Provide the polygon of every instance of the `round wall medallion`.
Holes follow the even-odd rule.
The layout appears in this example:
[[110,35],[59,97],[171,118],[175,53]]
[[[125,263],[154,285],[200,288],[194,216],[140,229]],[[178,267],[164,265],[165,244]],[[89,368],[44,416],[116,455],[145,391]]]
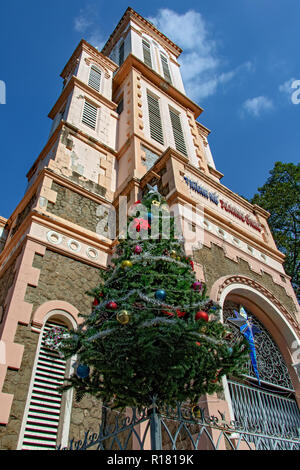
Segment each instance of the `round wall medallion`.
[[49,231],[46,236],[48,241],[53,244],[57,244],[57,245],[61,243],[62,241],[62,235],[54,231]]
[[74,239],[70,239],[68,242],[68,247],[74,252],[79,252],[81,248],[81,244],[75,240]]
[[86,253],[89,258],[95,260],[98,258],[99,254],[97,250],[93,248],[89,248],[91,247],[87,248]]

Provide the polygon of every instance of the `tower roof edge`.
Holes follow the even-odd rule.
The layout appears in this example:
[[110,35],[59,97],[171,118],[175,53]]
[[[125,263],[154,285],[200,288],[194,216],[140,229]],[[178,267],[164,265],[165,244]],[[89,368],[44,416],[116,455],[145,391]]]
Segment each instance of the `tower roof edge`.
[[182,53],[182,49],[172,41],[160,31],[149,21],[136,12],[132,7],[128,7],[119,22],[103,47],[101,52],[106,55],[110,53],[115,43],[114,38],[115,40],[125,27],[129,20],[132,18],[141,23],[149,29],[156,34],[172,48],[174,52],[177,57]]

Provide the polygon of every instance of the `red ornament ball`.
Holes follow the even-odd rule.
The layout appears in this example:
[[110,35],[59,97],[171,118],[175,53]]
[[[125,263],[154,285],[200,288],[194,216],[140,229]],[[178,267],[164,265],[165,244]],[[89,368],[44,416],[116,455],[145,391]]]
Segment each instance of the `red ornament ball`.
[[93,302],[93,306],[95,306],[99,305],[100,302],[99,301],[96,297]]
[[195,320],[199,320],[202,319],[207,322],[209,318],[208,314],[206,314],[208,313],[204,311],[201,311],[197,312],[195,316]]
[[118,308],[117,304],[115,302],[112,301],[110,302],[105,306],[109,309],[114,310],[116,310]]
[[140,254],[143,250],[141,246],[140,245],[136,245],[134,249],[134,253],[136,254]]

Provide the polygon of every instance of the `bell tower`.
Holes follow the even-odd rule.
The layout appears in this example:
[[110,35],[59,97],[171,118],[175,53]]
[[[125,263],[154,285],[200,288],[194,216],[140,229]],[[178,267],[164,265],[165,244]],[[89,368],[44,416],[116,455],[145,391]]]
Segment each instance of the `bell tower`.
[[[69,438],[82,439],[87,430],[98,431],[103,409],[95,399],[86,397],[78,404],[70,391],[64,397],[54,390],[64,374],[72,374],[72,362],[65,363],[45,347],[45,335],[51,325],[61,328],[76,328],[82,320],[81,315],[91,312],[91,299],[84,293],[99,284],[101,271],[106,269],[117,243],[116,237],[110,235],[111,217],[118,213],[120,197],[124,196],[128,207],[138,200],[148,184],[157,186],[171,208],[175,208],[182,222],[186,222],[185,247],[192,254],[197,278],[207,284],[208,295],[222,306],[243,305],[251,311],[270,333],[280,349],[290,375],[289,392],[299,400],[300,392],[293,346],[300,336],[298,303],[289,279],[283,268],[284,255],[277,249],[267,222],[269,215],[266,211],[242,198],[221,183],[222,173],[216,169],[208,141],[210,131],[198,121],[203,109],[186,95],[178,61],[182,50],[148,21],[129,7],[100,52],[82,39],[61,73],[63,88],[49,114],[52,124],[48,140],[27,174],[28,185],[24,196],[8,219],[0,218],[0,343],[5,352],[0,358],[0,449],[53,449],[58,444],[67,445]],[[227,413],[227,418],[234,419],[234,409],[241,410],[226,380],[224,384],[224,398],[214,397],[215,408],[207,402],[209,414]]]

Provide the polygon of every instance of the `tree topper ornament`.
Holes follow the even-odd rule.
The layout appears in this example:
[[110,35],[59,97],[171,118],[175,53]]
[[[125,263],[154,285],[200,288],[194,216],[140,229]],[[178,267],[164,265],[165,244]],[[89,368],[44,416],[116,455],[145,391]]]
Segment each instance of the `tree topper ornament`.
[[261,330],[254,325],[253,324],[250,316],[249,318],[244,308],[241,305],[239,313],[234,310],[235,317],[228,318],[228,321],[239,327],[241,333],[246,339],[249,345],[250,349],[250,356],[254,372],[258,380],[259,385],[261,385],[260,380],[257,364],[256,350],[255,346],[254,337],[255,334],[261,333]]

